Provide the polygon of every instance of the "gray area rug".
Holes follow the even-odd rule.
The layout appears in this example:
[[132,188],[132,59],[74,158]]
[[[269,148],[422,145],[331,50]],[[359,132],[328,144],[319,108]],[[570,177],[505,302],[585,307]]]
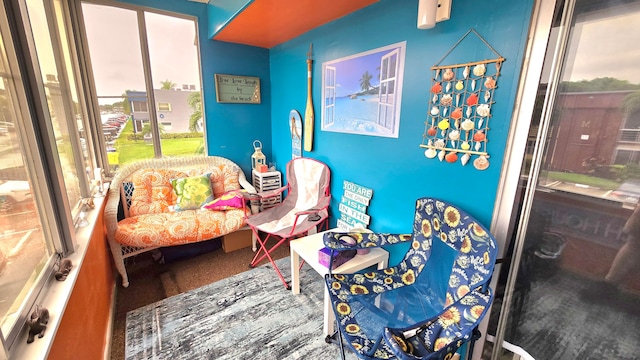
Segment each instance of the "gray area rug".
[[[591,281],[568,272],[559,271],[557,274],[539,279],[533,283],[518,323],[515,338],[511,336],[506,339],[523,348],[537,360],[566,360],[570,359],[591,360],[609,359],[614,360],[640,360],[640,298],[631,294],[600,292],[593,294],[587,292],[595,283]],[[617,303],[622,300],[626,301],[624,305]]]
[[[301,270],[301,295],[294,295],[282,285],[272,267],[268,264],[188,292],[180,294],[129,312],[126,319],[125,359],[235,359],[339,359],[339,349],[337,345],[325,343],[322,330],[324,289],[322,278],[306,264]],[[276,261],[286,279],[290,279],[289,257]],[[347,353],[347,359],[356,359],[352,353]]]

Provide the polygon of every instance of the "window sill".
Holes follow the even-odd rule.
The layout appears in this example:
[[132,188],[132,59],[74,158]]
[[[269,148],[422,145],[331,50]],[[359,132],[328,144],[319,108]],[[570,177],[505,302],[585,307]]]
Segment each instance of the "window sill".
[[66,308],[68,302],[74,289],[81,268],[85,258],[90,240],[94,231],[102,231],[102,229],[96,229],[98,215],[102,212],[106,197],[94,197],[95,208],[87,211],[87,221],[90,223],[86,226],[76,229],[76,250],[66,258],[72,261],[73,267],[65,281],[58,281],[51,279],[49,286],[45,290],[47,293],[43,299],[39,304],[48,309],[50,316],[45,333],[43,338],[36,337],[33,343],[29,344],[26,343],[28,335],[28,327],[25,326],[12,347],[9,354],[9,359],[47,359],[49,353],[51,349]]

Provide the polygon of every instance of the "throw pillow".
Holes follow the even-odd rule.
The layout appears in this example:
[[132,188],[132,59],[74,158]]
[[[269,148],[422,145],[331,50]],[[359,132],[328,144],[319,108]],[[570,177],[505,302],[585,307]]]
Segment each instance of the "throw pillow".
[[174,210],[177,211],[201,208],[200,207],[213,199],[213,194],[210,181],[210,174],[204,174],[204,175],[173,179],[171,183],[177,197],[176,204]]
[[223,195],[216,199],[204,205],[203,208],[210,210],[219,210],[240,209],[244,209],[244,198],[241,190],[234,190],[223,194]]

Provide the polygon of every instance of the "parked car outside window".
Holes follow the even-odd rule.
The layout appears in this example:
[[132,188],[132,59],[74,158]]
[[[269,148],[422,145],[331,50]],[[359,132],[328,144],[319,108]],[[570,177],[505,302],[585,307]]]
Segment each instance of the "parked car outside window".
[[626,203],[637,203],[640,198],[640,180],[635,179],[633,180],[628,180],[623,183],[615,190],[611,194],[613,197]]
[[17,203],[32,199],[30,184],[26,181],[20,180],[0,180],[0,211],[6,212],[12,210]]

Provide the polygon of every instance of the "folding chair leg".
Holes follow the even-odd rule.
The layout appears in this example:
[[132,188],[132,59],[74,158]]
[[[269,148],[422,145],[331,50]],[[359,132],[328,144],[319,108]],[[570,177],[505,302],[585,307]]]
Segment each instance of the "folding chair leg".
[[339,341],[341,360],[345,360],[344,344],[343,341],[342,335],[339,329],[337,331]]
[[[281,239],[270,249],[267,248],[266,243],[270,236],[266,236],[265,240],[261,240],[259,236],[256,234],[259,245],[258,250],[254,256],[249,266],[252,268],[254,267],[261,261],[266,257],[267,257],[270,262],[273,266],[279,278],[287,290],[291,290],[291,285],[285,280],[280,270],[271,256],[269,250],[273,250],[288,240],[285,238]],[[260,256],[260,251],[265,252]]]

